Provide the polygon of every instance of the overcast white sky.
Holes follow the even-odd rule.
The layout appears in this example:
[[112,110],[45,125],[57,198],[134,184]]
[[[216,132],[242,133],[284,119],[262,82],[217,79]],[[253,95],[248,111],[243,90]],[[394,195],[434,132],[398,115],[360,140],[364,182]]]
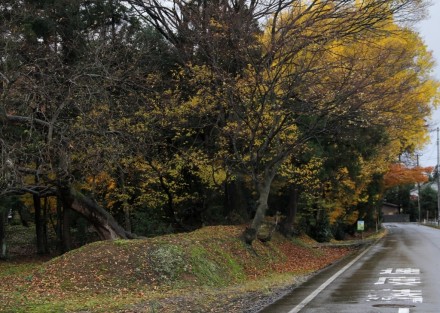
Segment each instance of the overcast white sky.
[[[433,73],[433,76],[440,81],[440,0],[432,0],[432,5],[429,9],[429,17],[425,20],[417,25],[416,28],[420,33],[426,44],[431,51],[436,62],[436,67]],[[431,143],[425,147],[420,158],[420,165],[425,166],[435,166],[437,162],[436,132],[431,132]],[[440,108],[433,113],[431,123],[436,127],[440,127]]]

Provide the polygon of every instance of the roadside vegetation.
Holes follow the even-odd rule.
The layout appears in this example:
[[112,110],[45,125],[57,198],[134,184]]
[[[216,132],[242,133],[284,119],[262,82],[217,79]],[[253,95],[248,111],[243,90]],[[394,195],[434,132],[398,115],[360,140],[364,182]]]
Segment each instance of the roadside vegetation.
[[252,246],[247,246],[239,237],[244,228],[239,226],[212,226],[189,233],[175,234],[146,239],[105,241],[92,243],[53,259],[19,256],[0,262],[0,290],[1,312],[175,312],[250,312],[300,283],[310,274],[355,251],[355,245],[342,246],[322,245],[304,235],[290,240],[276,233],[270,242],[255,241]]

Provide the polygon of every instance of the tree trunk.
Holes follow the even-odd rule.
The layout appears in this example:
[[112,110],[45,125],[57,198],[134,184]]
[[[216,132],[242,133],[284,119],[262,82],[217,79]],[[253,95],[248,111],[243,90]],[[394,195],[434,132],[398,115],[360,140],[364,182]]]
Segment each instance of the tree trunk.
[[49,202],[47,197],[44,198],[43,214],[42,218],[43,222],[43,244],[45,252],[45,253],[49,253],[48,234],[48,210]]
[[71,250],[73,246],[70,226],[71,216],[70,212],[71,210],[71,203],[69,199],[63,200],[62,198],[62,217],[60,220],[62,221],[61,228],[61,244],[62,252],[66,252]]
[[287,213],[286,217],[281,224],[281,232],[286,236],[292,236],[294,231],[294,227],[293,226],[296,216],[298,204],[298,198],[299,194],[298,187],[296,186],[292,186],[290,190],[289,196],[289,200],[286,210],[287,208]]
[[7,255],[7,248],[5,231],[6,217],[6,212],[8,211],[1,208],[0,209],[0,259],[5,259]]
[[268,207],[268,199],[270,192],[271,184],[273,179],[275,175],[275,170],[270,171],[266,171],[266,172],[261,182],[257,184],[257,189],[259,196],[257,203],[257,207],[255,215],[253,219],[250,227],[246,228],[243,234],[243,239],[247,244],[251,244],[257,237],[258,231],[266,214]]
[[56,203],[57,215],[56,213],[57,218],[55,232],[56,230],[57,244],[57,250],[61,253],[63,253],[67,251],[64,246],[63,237],[63,214],[62,205],[60,197],[56,197]]
[[168,220],[174,228],[181,228],[182,225],[177,221],[174,210],[174,199],[173,195],[171,191],[165,182],[162,176],[160,174],[159,179],[162,188],[167,196],[167,205],[164,206],[164,210]]
[[64,188],[60,188],[60,193],[63,203],[70,204],[70,209],[71,209],[79,213],[87,219],[95,228],[101,240],[121,239],[131,239],[136,237],[134,235],[124,230],[110,214],[95,202],[78,191],[71,187],[66,187]]
[[225,216],[231,216],[233,212],[242,220],[247,222],[249,219],[248,205],[247,204],[243,182],[241,175],[237,175],[237,178],[233,181],[227,182],[225,188],[226,200],[225,211],[224,209]]
[[32,216],[27,206],[20,202],[17,207],[17,210],[19,214],[20,220],[23,226],[28,227],[29,227],[29,222],[33,221],[32,220]]
[[124,213],[124,223],[125,229],[126,231],[131,233],[132,229],[131,221],[130,210],[128,206],[129,205],[125,203],[123,207]]
[[40,254],[45,254],[49,251],[47,251],[47,246],[45,246],[45,242],[47,242],[44,237],[45,235],[44,226],[45,228],[45,222],[43,218],[41,203],[41,198],[36,195],[33,195],[34,209],[35,222],[36,232],[36,237],[37,253]]
[[[132,230],[131,220],[130,213],[129,205],[127,199],[124,198],[122,205],[122,207],[124,215],[124,222],[125,230],[129,232],[133,231]],[[118,169],[119,177],[119,184],[124,193],[126,193],[125,178],[125,174],[122,168],[119,165]]]

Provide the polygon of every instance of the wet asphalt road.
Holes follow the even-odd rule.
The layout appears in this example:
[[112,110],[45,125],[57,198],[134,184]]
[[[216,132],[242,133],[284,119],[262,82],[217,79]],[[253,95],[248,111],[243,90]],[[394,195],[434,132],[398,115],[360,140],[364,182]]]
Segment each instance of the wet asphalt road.
[[[306,283],[297,288],[289,295],[280,300],[273,305],[264,309],[259,313],[407,313],[440,313],[440,230],[416,224],[396,224],[384,224],[388,231],[388,235],[356,257],[348,258],[342,262],[316,275]],[[307,305],[305,299],[310,301]]]

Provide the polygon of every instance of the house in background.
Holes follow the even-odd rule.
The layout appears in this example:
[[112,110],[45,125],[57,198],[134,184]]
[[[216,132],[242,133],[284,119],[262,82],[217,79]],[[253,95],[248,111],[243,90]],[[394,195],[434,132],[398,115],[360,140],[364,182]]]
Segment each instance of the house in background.
[[383,202],[382,207],[382,214],[383,216],[392,215],[396,215],[400,214],[399,205],[394,204],[386,202]]
[[386,223],[389,222],[410,222],[410,218],[409,214],[401,214],[399,205],[394,204],[386,202],[383,202],[382,207],[382,222]]

